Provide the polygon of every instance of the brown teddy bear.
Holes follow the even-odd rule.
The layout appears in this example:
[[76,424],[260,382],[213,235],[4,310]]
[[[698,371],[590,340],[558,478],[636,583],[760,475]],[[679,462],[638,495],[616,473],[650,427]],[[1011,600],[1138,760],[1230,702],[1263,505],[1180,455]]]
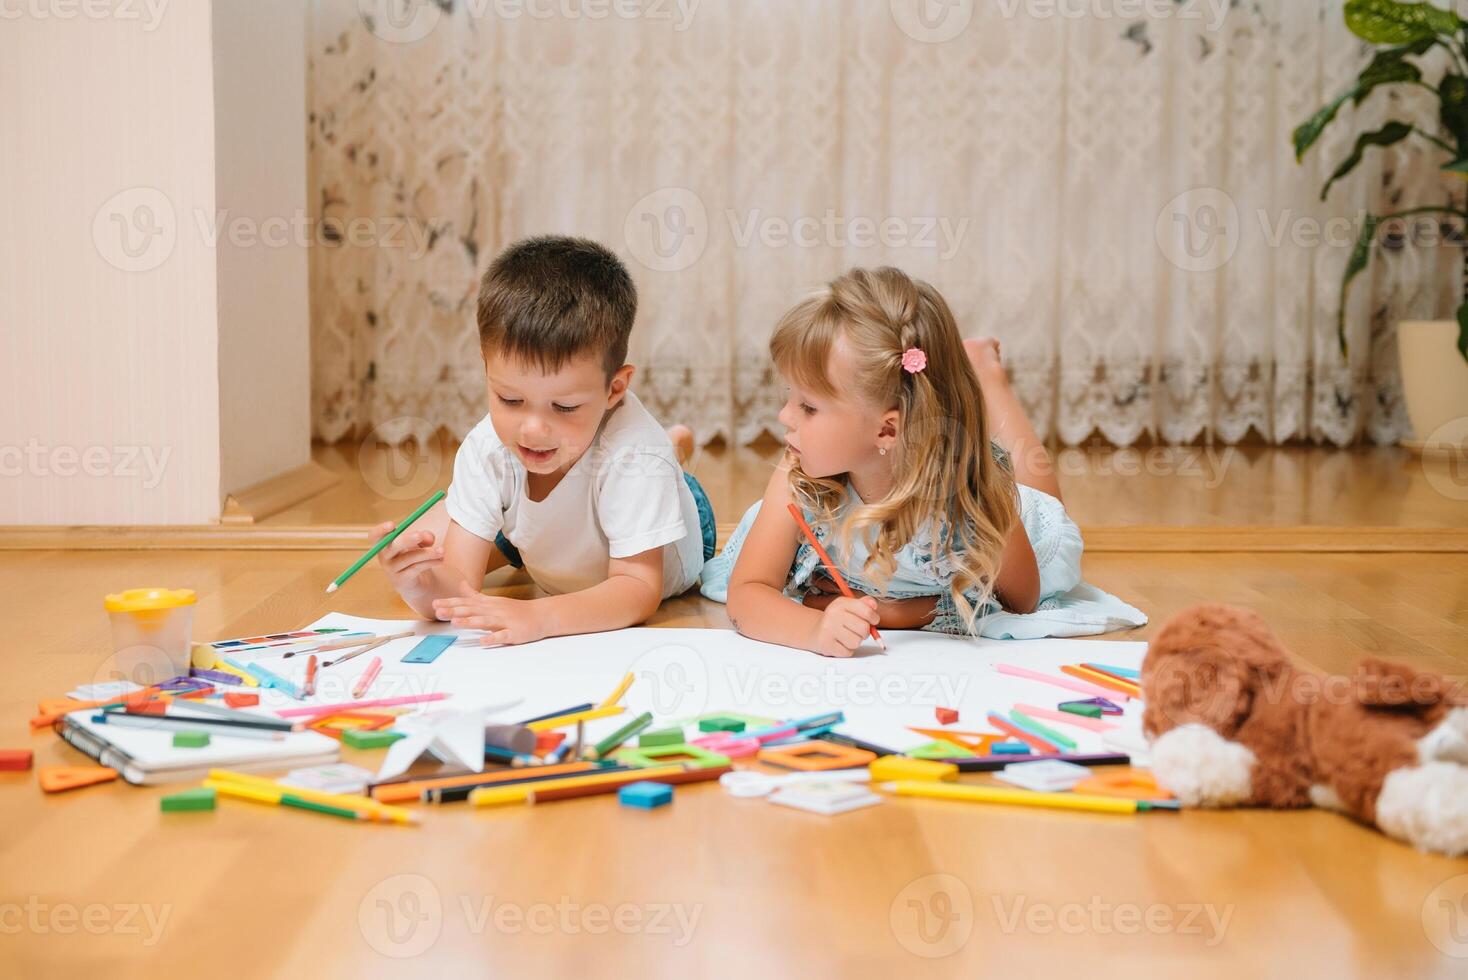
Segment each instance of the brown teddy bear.
[[1202,605],[1183,611],[1167,622],[1151,642],[1142,667],[1143,729],[1150,742],[1154,776],[1186,806],[1221,807],[1238,805],[1295,808],[1313,805],[1340,811],[1420,849],[1452,855],[1468,854],[1468,709],[1468,693],[1439,676],[1374,659],[1363,660],[1352,677],[1322,675],[1293,668],[1275,636],[1253,611],[1220,605]]

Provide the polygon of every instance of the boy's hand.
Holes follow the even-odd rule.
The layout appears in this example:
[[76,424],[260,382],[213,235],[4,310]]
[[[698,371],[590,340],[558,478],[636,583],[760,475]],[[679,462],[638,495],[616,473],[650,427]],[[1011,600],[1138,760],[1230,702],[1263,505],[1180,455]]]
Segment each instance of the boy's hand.
[[462,583],[459,596],[434,600],[433,606],[436,615],[441,619],[446,619],[456,626],[484,630],[489,634],[481,640],[485,645],[526,643],[545,638],[547,631],[538,607],[533,600],[519,600],[482,594],[467,583]]
[[869,635],[870,627],[879,621],[876,600],[868,596],[858,598],[837,597],[826,606],[812,636],[809,648],[821,655],[835,657],[849,657]]
[[[377,561],[387,574],[396,591],[403,596],[420,593],[428,586],[428,576],[443,563],[443,547],[435,547],[435,538],[432,532],[414,530],[409,528],[378,554]],[[369,534],[370,540],[375,543],[397,526],[391,522],[377,525]]]

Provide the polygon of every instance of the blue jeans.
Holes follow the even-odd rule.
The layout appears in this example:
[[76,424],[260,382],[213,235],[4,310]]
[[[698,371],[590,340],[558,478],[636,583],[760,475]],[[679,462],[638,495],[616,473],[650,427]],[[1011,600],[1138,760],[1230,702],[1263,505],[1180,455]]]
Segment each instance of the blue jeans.
[[[714,556],[716,548],[716,524],[713,509],[705,491],[694,477],[685,471],[683,476],[694,498],[699,518],[703,549],[703,558],[706,562]],[[517,568],[523,568],[523,561],[519,552],[501,532],[496,535],[495,544],[511,566]]]

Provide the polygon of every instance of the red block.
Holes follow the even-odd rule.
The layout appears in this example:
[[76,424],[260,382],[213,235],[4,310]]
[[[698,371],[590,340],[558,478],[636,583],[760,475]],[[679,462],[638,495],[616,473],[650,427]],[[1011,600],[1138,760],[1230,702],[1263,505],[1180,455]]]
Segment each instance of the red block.
[[959,721],[959,712],[955,709],[938,707],[935,712],[937,720],[940,724],[951,724]]
[[535,753],[541,754],[555,750],[566,739],[566,732],[538,732],[536,736]]
[[226,706],[234,708],[259,705],[259,695],[256,693],[225,693],[223,697]]
[[25,771],[32,769],[33,755],[33,750],[0,750],[0,771]]

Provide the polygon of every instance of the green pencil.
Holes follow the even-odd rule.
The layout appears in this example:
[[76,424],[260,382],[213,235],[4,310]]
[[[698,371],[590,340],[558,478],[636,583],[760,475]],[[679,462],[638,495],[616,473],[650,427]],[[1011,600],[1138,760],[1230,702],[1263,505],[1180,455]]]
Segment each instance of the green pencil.
[[652,723],[652,715],[648,712],[643,712],[631,721],[597,743],[583,757],[593,760],[597,760],[607,755],[634,735],[640,732]]
[[1047,726],[1018,710],[1010,710],[1011,719],[1032,729],[1034,733],[1059,745],[1063,748],[1070,749],[1076,748],[1077,743],[1067,736]]
[[439,490],[421,505],[408,517],[370,548],[355,562],[332,582],[325,590],[327,594],[333,593],[377,554],[439,501],[446,496],[446,490]]

